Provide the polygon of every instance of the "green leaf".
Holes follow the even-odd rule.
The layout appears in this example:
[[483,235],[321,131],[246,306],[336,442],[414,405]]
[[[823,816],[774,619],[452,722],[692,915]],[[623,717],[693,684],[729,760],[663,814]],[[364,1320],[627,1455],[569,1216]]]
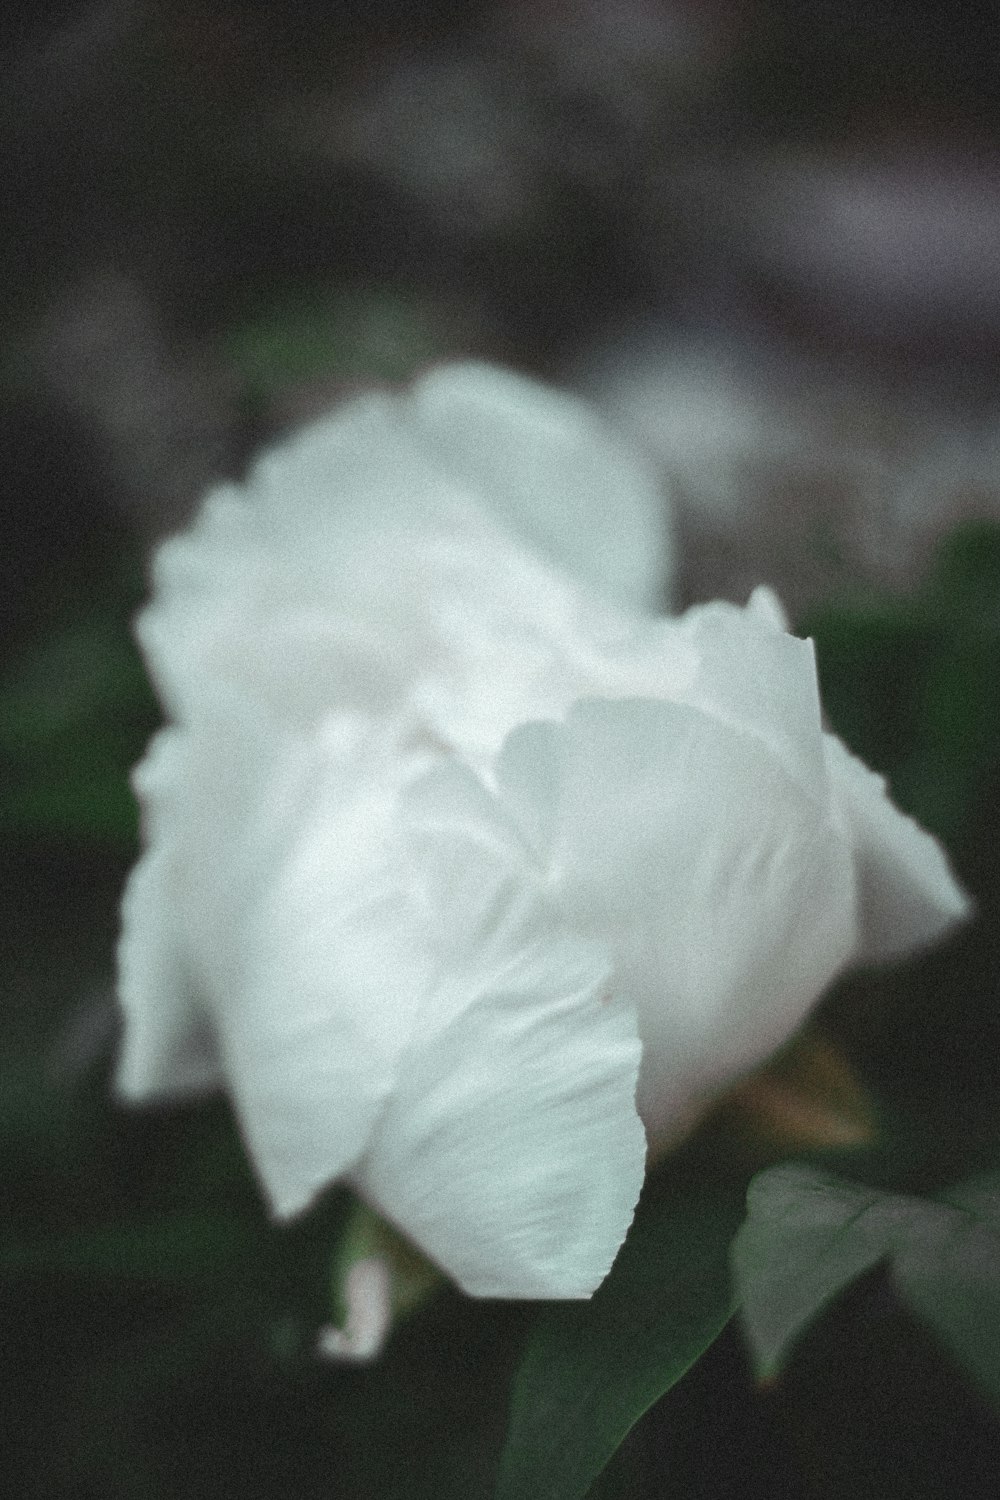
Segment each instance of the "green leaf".
[[409,1315],[446,1284],[444,1275],[384,1219],[359,1198],[351,1203],[331,1264],[332,1315],[340,1324],[345,1320],[348,1310],[344,1297],[348,1275],[354,1265],[371,1257],[383,1258],[390,1270],[393,1323]]
[[158,719],[156,705],[137,652],[120,621],[99,617],[61,629],[10,664],[0,684],[0,834],[65,835],[103,840],[131,849],[138,839],[138,817],[127,776]]
[[1000,527],[995,522],[979,520],[961,524],[942,542],[929,577],[922,591],[922,596],[943,615],[955,621],[973,624],[976,628],[997,631],[1000,627]]
[[970,1179],[939,1195],[934,1214],[923,1215],[911,1240],[897,1251],[894,1265],[895,1279],[907,1303],[922,1317],[982,1392],[995,1404],[1000,1405],[1000,1173]]
[[923,678],[938,643],[938,633],[932,621],[910,603],[877,599],[856,601],[814,610],[800,624],[802,633],[812,637],[816,645],[821,695],[824,709],[837,733],[872,766],[893,778],[919,735],[919,697]]
[[10,837],[56,835],[102,841],[130,850],[137,844],[139,833],[138,808],[124,774],[116,774],[111,767],[88,775],[84,767],[60,767],[24,785],[13,787],[0,801],[0,833]]
[[231,1276],[234,1272],[252,1265],[260,1255],[261,1237],[252,1227],[236,1219],[191,1214],[169,1216],[156,1221],[89,1228],[70,1233],[17,1241],[0,1246],[0,1276],[6,1278],[43,1272],[156,1283],[197,1283]]
[[749,1187],[747,1219],[732,1245],[733,1270],[742,1305],[742,1319],[758,1374],[764,1379],[777,1374],[810,1324],[853,1280],[882,1261],[888,1261],[901,1298],[929,1325],[988,1398],[1000,1403],[1000,1175],[980,1176],[928,1197],[890,1192],[849,1181],[806,1165],[788,1163],[760,1174]]
[[888,776],[897,802],[948,842],[959,837],[974,810],[982,780],[1000,760],[1000,682],[994,669],[1000,641],[1000,526],[975,522],[956,529],[942,544],[925,584],[913,598],[859,598],[814,610],[801,625],[816,640],[822,700],[833,725],[860,757]]
[[409,376],[414,369],[445,352],[448,330],[441,327],[441,310],[424,307],[406,291],[383,287],[369,290],[309,286],[290,289],[263,308],[255,307],[250,318],[227,331],[222,354],[242,377],[250,393],[267,402],[286,390],[311,381],[398,380]]
[[727,1263],[728,1246],[743,1213],[745,1183],[705,1179],[678,1180],[675,1173],[648,1184],[629,1235],[608,1278],[590,1301],[549,1305],[537,1322],[514,1385],[510,1426],[501,1465],[497,1500],[580,1500],[639,1417],[677,1382],[722,1331],[735,1308]]
[[789,1163],[769,1169],[755,1177],[748,1192],[748,1215],[732,1246],[733,1271],[741,1300],[741,1316],[759,1377],[769,1378],[779,1371],[796,1341],[814,1319],[849,1284],[884,1258],[888,1248],[878,1210],[884,1194],[807,1166]]

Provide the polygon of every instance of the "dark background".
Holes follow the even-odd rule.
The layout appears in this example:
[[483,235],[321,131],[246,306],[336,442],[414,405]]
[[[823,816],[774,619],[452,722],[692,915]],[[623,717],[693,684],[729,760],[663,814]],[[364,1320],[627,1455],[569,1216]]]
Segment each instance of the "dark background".
[[[0,1268],[0,1463],[4,1492],[27,1500],[489,1496],[509,1388],[530,1312],[443,1296],[413,1316],[375,1369],[345,1372],[313,1361],[310,1337],[329,1313],[328,1262],[345,1204],[337,1193],[301,1225],[268,1227],[225,1106],[127,1114],[108,1098],[116,1025],[111,986],[118,892],[137,843],[126,774],[158,717],[128,635],[152,540],[183,521],[213,478],[239,474],[262,443],[364,382],[397,378],[444,354],[481,354],[584,390],[646,443],[674,497],[680,602],[774,582],[816,640],[832,721],[949,844],[981,906],[974,930],[925,964],[843,985],[824,1016],[883,1109],[936,1141],[928,1174],[957,1174],[996,1133],[996,891],[1000,549],[996,371],[1000,340],[997,11],[983,5],[601,0],[475,4],[70,1],[7,5],[0,20],[0,269],[5,335],[0,355],[0,795],[3,979],[0,1133],[6,1166]],[[734,1328],[634,1432],[604,1484],[606,1495],[850,1499],[996,1494],[996,1420],[875,1272],[826,1315],[776,1388],[757,1390]]]

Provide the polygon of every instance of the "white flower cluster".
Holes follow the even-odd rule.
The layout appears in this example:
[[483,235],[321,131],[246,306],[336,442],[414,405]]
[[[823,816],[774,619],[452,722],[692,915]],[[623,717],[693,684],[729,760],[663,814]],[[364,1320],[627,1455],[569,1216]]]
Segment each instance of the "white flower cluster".
[[627,1230],[643,1177],[647,1147],[681,1132],[716,1093],[787,1040],[832,978],[852,962],[895,957],[936,938],[966,910],[939,846],[887,800],[884,785],[822,730],[812,645],[788,634],[775,599],[761,590],[746,609],[714,603],[668,619],[653,614],[665,557],[656,489],[583,404],[484,365],[434,370],[405,393],[363,395],[261,459],[246,484],[214,492],[190,531],[163,546],[138,634],[170,720],[136,773],[147,846],[126,891],[119,971],[126,1026],[118,1087],[134,1100],[224,1085],[230,1092],[261,1181],[277,1215],[296,1214],[333,1180],[345,1180],[471,1294],[509,1297],[586,1297],[606,1275]]

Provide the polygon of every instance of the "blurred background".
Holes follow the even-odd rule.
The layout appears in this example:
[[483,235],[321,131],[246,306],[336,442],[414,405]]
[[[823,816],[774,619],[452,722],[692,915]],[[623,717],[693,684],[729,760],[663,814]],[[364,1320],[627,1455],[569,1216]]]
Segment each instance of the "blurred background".
[[[362,380],[399,377],[430,357],[481,353],[583,388],[643,437],[672,481],[687,543],[683,595],[740,594],[767,575],[795,606],[859,578],[904,584],[925,562],[935,535],[956,517],[996,512],[995,362],[1000,334],[1000,178],[996,173],[998,17],[990,4],[797,5],[785,0],[528,0],[511,4],[232,0],[14,3],[3,20],[4,286],[7,316],[3,378],[9,412],[3,517],[30,556],[101,524],[105,512],[148,534],[178,523],[213,476],[237,471],[257,445]],[[7,610],[26,583],[8,544]]]
[[[448,0],[420,7],[397,0],[9,0],[0,20],[0,297],[0,828],[5,836],[0,1117],[9,1188],[1,1272],[5,1491],[19,1497],[487,1496],[525,1312],[443,1299],[403,1330],[381,1370],[332,1372],[308,1358],[308,1331],[329,1315],[326,1262],[344,1207],[336,1195],[303,1225],[279,1233],[266,1226],[224,1106],[129,1116],[106,1099],[116,1026],[111,981],[118,893],[137,841],[126,775],[157,718],[128,630],[152,541],[183,522],[213,479],[239,475],[261,446],[354,389],[453,354],[495,358],[585,393],[640,442],[661,472],[678,528],[678,603],[775,585],[799,623],[817,635],[827,706],[837,726],[953,849],[981,904],[980,928],[917,974],[854,982],[831,1002],[829,1023],[875,1096],[935,1124],[940,1151],[956,1166],[996,1122],[996,922],[1000,460],[1000,12],[986,1],[800,4],[793,0]],[[735,1333],[638,1429],[617,1482],[628,1495],[676,1495],[903,1496],[996,1493],[994,1419],[874,1278],[840,1309],[778,1393],[754,1392]]]

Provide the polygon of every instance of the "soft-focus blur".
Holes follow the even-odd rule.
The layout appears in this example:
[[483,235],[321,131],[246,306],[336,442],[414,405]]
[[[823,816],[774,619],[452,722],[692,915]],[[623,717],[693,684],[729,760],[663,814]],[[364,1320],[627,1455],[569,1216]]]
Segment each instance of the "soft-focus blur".
[[[992,6],[841,5],[813,10],[777,0],[728,6],[709,0],[574,0],[484,5],[242,0],[114,0],[92,5],[51,3],[7,11],[1,139],[6,205],[1,257],[8,316],[2,377],[10,411],[4,520],[32,558],[117,514],[145,533],[177,524],[212,476],[237,469],[256,444],[360,380],[398,376],[441,353],[476,352],[583,386],[644,438],[674,483],[689,539],[684,595],[741,594],[765,576],[796,606],[858,579],[907,583],[954,518],[997,511],[995,363],[1000,336],[1000,203],[992,65],[1000,26]],[[4,566],[26,585],[6,543]]]
[[[802,5],[790,0],[447,0],[418,7],[398,0],[10,0],[0,19],[0,278],[5,314],[0,373],[0,830],[4,834],[0,1125],[5,1157],[1,1489],[26,1500],[488,1496],[524,1315],[445,1298],[402,1330],[381,1368],[331,1373],[308,1357],[309,1331],[329,1318],[327,1265],[343,1202],[278,1235],[268,1227],[223,1106],[131,1116],[106,1102],[116,1023],[110,980],[119,888],[137,843],[126,773],[157,719],[128,631],[151,542],[186,519],[213,478],[239,474],[257,448],[365,382],[395,380],[452,353],[493,358],[586,393],[647,450],[676,508],[679,604],[774,585],[796,620],[816,633],[828,712],[852,745],[892,778],[897,796],[949,842],[983,912],[978,934],[916,973],[846,987],[825,1019],[885,1108],[926,1121],[959,1157],[996,1102],[997,664],[1000,498],[1000,119],[995,106],[1000,17],[986,2]],[[993,1420],[877,1278],[868,1278],[777,1393],[755,1393],[735,1333],[636,1432],[622,1460],[622,1494],[723,1496],[898,1497],[996,1493]]]

